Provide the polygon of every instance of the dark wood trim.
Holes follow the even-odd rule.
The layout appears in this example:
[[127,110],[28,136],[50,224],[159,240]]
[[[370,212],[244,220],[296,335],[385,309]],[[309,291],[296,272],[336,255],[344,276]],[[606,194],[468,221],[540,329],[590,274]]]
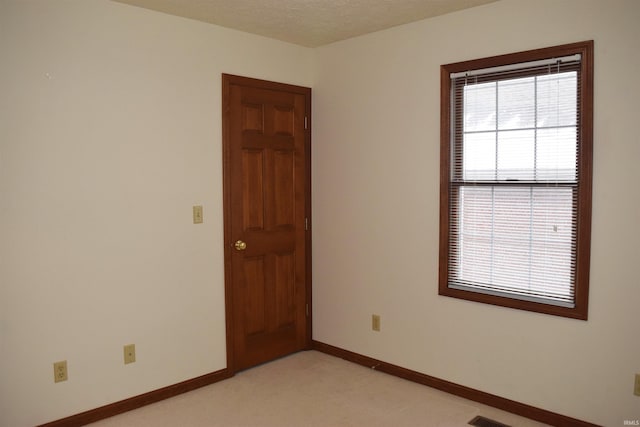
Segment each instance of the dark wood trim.
[[39,427],[73,427],[85,425],[120,414],[188,392],[229,378],[233,376],[231,372],[227,369],[223,369],[218,371],[172,385],[111,404],[54,421],[42,425]]
[[[507,399],[414,371],[391,364],[317,341],[312,341],[312,349],[401,378],[437,389],[454,395],[484,404],[534,420],[559,427],[598,427],[597,425]],[[230,370],[224,369],[212,373],[108,405],[44,424],[38,427],[76,427],[88,424],[120,414],[188,392],[229,378],[233,376]]]
[[579,53],[583,54],[588,50],[593,48],[593,40],[589,40],[561,45],[530,50],[470,60],[449,64],[445,66],[449,72],[453,73],[466,71],[476,69],[480,69],[494,67],[498,65],[524,63],[531,61],[542,60],[550,58],[567,56]]
[[441,78],[440,113],[440,194],[439,237],[439,294],[445,294],[448,288],[448,279],[450,227],[449,228],[450,216],[450,201],[449,184],[451,173],[450,155],[451,123],[451,101],[450,97],[451,87],[450,71],[443,65],[440,70]]
[[312,212],[312,89],[308,88],[305,97],[305,114],[307,118],[307,123],[305,139],[306,146],[305,157],[306,189],[305,187],[305,209],[308,220],[308,229],[306,232],[306,246],[305,250],[306,258],[306,303],[308,308],[307,313],[307,350],[312,349],[313,343],[313,335],[312,337],[313,325],[312,282],[312,233],[313,229]]
[[579,318],[586,320],[588,316],[589,286],[591,241],[592,205],[593,150],[594,89],[594,41],[585,42],[579,53],[582,55],[583,72],[580,90],[580,122],[579,131],[580,151],[579,180],[580,184],[578,196],[578,210],[579,214],[577,228],[577,245],[576,256],[578,262],[575,281],[581,285],[576,287],[576,308],[583,316]]
[[231,217],[231,184],[227,177],[231,171],[230,151],[227,147],[230,138],[229,134],[230,112],[232,76],[222,74],[221,78],[222,82],[222,127],[223,169],[223,217],[225,218],[223,222],[224,265],[225,289],[225,310],[226,332],[226,350],[227,368],[231,373],[235,373],[234,354],[234,345],[233,338],[234,334],[233,321],[233,303],[232,268],[231,255],[229,252],[229,247],[232,237],[231,222],[226,219]]
[[560,427],[598,427],[597,425],[528,405],[484,392],[394,365],[320,342],[314,341],[313,349],[364,366],[401,378],[437,389],[454,395],[490,406],[521,416],[547,424]]

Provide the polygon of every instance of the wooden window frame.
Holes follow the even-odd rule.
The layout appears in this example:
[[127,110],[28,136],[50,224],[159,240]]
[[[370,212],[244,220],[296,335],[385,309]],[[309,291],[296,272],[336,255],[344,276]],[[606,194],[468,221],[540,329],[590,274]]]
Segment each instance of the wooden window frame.
[[[587,320],[588,314],[591,226],[593,135],[593,41],[587,41],[448,64],[441,66],[441,136],[440,181],[440,225],[439,248],[439,295],[558,316],[583,320]],[[452,203],[450,192],[450,178],[452,174],[451,109],[451,74],[455,73],[560,57],[581,54],[581,63],[579,91],[578,160],[578,180],[576,240],[575,244],[576,262],[574,284],[574,307],[564,307],[555,305],[481,293],[449,287],[450,211]]]

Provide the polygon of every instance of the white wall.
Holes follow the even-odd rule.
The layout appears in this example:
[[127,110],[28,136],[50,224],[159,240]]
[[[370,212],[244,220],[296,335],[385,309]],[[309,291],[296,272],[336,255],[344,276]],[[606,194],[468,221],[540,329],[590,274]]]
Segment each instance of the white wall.
[[[637,277],[640,205],[632,184],[640,179],[640,142],[636,132],[638,87],[628,86],[630,72],[640,69],[638,52],[640,3],[634,0],[507,0],[312,50],[104,0],[0,0],[0,395],[0,426],[28,426],[56,419],[225,368],[223,282],[220,72],[226,72],[314,87],[314,339],[464,385],[563,414],[606,425],[621,425],[624,419],[640,419],[640,398],[632,396],[633,374],[640,371],[637,310],[640,293]],[[450,62],[589,39],[595,39],[595,158],[590,321],[567,320],[437,296],[439,140],[439,65]],[[52,362],[65,359],[69,361],[69,382],[53,384]],[[122,365],[122,345],[135,342],[139,359],[134,365]],[[205,223],[191,224],[191,205],[204,204]],[[382,314],[382,333],[370,332],[370,314]]]
[[[640,40],[640,2],[633,0],[505,0],[492,4],[387,30],[317,49],[314,89],[313,192],[314,214],[314,339],[463,385],[562,414],[605,425],[622,425],[624,419],[640,420],[640,398],[632,395],[634,374],[640,372],[640,343],[638,339],[639,263],[637,244],[640,239],[640,202],[635,184],[640,181],[640,138],[637,132],[639,87],[629,83],[640,67],[638,44]],[[595,142],[591,286],[589,320],[585,322],[468,302],[437,295],[439,186],[439,68],[441,64],[591,39],[595,40]],[[381,314],[382,332],[370,331],[371,313]]]
[[[225,368],[226,364],[224,309],[222,219],[221,72],[311,86],[313,50],[104,0],[0,0],[0,426],[29,426],[64,417]],[[53,361],[68,360],[69,381],[53,384]],[[136,343],[137,363],[123,366],[122,345]],[[204,225],[192,225],[193,204],[204,205]]]

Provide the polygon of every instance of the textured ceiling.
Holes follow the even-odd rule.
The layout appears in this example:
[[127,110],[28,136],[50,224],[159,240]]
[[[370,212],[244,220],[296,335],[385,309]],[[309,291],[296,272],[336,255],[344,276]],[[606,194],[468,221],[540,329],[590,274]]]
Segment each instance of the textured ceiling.
[[309,47],[315,47],[403,24],[492,2],[498,0],[113,0],[119,2],[214,24]]

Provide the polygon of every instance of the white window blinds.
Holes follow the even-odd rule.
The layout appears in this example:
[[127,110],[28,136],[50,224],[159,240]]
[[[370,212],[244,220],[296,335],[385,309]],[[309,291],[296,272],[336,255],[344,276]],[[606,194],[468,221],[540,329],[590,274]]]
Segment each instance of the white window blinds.
[[580,101],[580,55],[451,74],[451,127],[449,195],[449,243],[448,286],[452,288],[567,307],[574,307],[576,263],[576,244],[578,213]]

